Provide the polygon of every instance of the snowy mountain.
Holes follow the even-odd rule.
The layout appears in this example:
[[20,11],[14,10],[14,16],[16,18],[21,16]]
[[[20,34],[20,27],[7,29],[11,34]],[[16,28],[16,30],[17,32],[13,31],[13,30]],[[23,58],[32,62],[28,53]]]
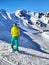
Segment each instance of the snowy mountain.
[[[2,9],[0,11],[0,54],[1,60],[0,58],[1,65],[7,65],[9,63],[11,63],[9,65],[43,65],[46,64],[44,65],[49,65],[49,13],[43,13],[39,12],[41,13],[27,11],[25,10],[19,10],[12,13],[10,13]],[[16,52],[16,54],[13,53],[9,50],[11,50],[10,45],[9,45],[10,44],[11,38],[10,30],[13,24],[13,23],[17,23],[17,25],[19,28],[21,32],[21,34],[19,38],[19,44],[20,52]],[[5,64],[1,64],[4,62]],[[9,44],[6,44],[8,43],[9,43]],[[3,58],[3,62],[2,60]],[[6,63],[7,61],[8,63]],[[11,59],[12,58],[14,59]]]
[[[22,30],[22,29],[26,31],[29,31],[29,29],[31,33],[33,29],[34,30],[33,34],[35,32],[39,32],[37,31],[41,32],[46,29],[47,30],[49,30],[48,26],[49,28],[49,17],[44,16],[46,15],[46,14],[33,12],[28,11],[24,10],[20,10],[13,12],[15,13],[10,13],[2,9],[0,11],[0,28],[1,34],[0,35],[0,39],[5,40],[6,39],[1,36],[3,35],[3,36],[7,37],[7,38],[6,38],[7,42],[9,40],[9,43],[11,41],[9,39],[11,38],[8,38],[9,37],[11,37],[10,34],[10,30],[12,26],[13,23],[17,23],[19,28]],[[6,32],[8,31],[8,34],[5,34],[1,31],[5,30],[3,31]],[[49,14],[47,14],[47,15],[48,15]],[[8,36],[8,35],[9,35],[9,36]]]

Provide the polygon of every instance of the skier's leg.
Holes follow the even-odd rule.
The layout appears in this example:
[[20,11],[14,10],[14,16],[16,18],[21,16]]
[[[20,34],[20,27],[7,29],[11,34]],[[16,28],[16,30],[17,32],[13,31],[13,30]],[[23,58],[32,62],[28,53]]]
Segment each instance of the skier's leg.
[[13,49],[14,44],[14,40],[15,40],[13,36],[12,35],[11,44],[11,48]]
[[16,45],[15,43],[16,47],[17,52],[19,50],[18,47],[18,37],[16,37]]

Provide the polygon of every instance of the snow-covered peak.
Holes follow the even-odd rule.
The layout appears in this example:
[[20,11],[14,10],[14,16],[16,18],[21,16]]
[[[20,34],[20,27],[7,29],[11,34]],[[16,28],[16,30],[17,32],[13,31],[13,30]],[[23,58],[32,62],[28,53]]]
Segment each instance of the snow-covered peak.
[[39,12],[40,13],[36,12],[32,12],[27,10],[18,10],[13,13],[10,13],[3,10],[0,10],[1,14],[0,12],[0,20],[1,22],[5,21],[9,23],[7,23],[3,23],[6,24],[10,23],[8,24],[11,24],[10,21],[14,21],[11,23],[15,23],[20,24],[23,26],[23,25],[28,27],[28,26],[32,28],[33,24],[34,25],[38,27],[39,26],[40,27],[44,27],[45,24],[46,26],[47,22],[48,24],[49,18],[46,17],[46,19],[44,15],[46,14]]
[[24,13],[24,14],[28,12],[25,10],[17,10],[16,12],[15,10],[15,15],[19,15]]
[[45,15],[45,17],[49,17],[49,13],[48,11]]
[[6,11],[7,10],[1,9],[0,8],[0,13],[5,13]]
[[16,12],[15,10],[15,15],[19,15],[21,10],[17,10]]

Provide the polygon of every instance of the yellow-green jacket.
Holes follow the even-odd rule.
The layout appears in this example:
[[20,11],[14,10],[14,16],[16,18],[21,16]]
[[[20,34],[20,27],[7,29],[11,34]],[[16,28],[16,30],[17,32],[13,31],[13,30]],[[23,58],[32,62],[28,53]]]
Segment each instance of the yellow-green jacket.
[[17,26],[13,26],[11,29],[11,35],[14,36],[20,36],[20,31]]

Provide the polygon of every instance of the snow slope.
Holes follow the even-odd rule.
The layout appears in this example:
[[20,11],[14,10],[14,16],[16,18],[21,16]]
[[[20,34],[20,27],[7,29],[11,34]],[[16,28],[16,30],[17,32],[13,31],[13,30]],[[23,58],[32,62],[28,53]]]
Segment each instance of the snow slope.
[[[48,65],[49,64],[49,54],[48,53],[40,52],[40,51],[35,50],[31,48],[28,48],[28,47],[31,47],[28,44],[26,48],[24,47],[19,46],[19,52],[16,51],[15,53],[13,53],[11,52],[12,49],[11,49],[10,45],[7,43],[6,42],[0,41],[0,63],[1,65],[7,65],[8,64],[8,65],[44,65],[45,64],[45,65]],[[24,44],[27,44],[27,42],[29,43],[29,41],[28,41],[27,40],[25,41],[25,39],[22,37],[21,40],[20,40],[23,45],[23,42],[24,42]],[[23,40],[23,42],[22,41]],[[25,41],[25,42],[24,41]],[[2,43],[2,44],[1,44]],[[43,45],[42,46],[43,46]],[[45,51],[45,50],[44,51]]]
[[[6,12],[6,11],[2,9],[1,11],[0,9],[0,65],[8,65],[6,64],[11,65],[45,65],[43,64],[48,65],[49,65],[49,24],[48,21],[49,21],[49,17],[44,16],[47,14],[32,12],[24,10],[20,10],[16,11],[13,13]],[[10,30],[13,24],[13,23],[17,23],[18,26],[20,30],[21,34],[19,38],[19,52],[12,53],[11,50],[10,44],[11,40],[11,37]],[[48,30],[48,31],[44,31],[44,30]]]

